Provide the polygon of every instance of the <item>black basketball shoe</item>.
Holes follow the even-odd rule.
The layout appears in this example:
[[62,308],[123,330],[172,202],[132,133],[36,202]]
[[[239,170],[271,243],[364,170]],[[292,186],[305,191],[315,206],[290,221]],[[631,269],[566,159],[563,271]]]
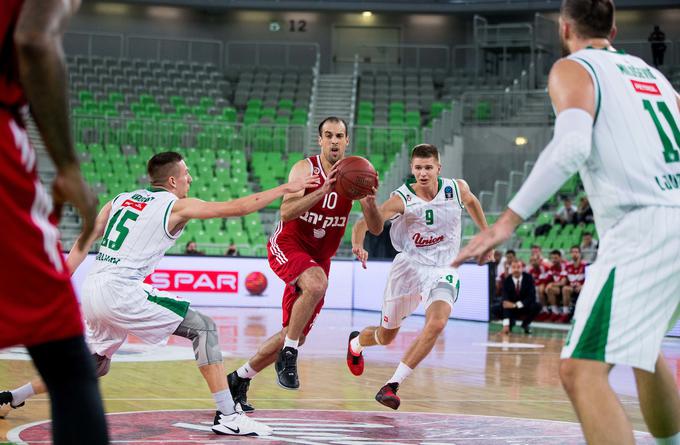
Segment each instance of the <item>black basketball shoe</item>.
[[285,389],[296,390],[299,388],[299,381],[297,371],[297,358],[298,352],[296,349],[289,347],[285,347],[280,352],[275,365],[278,379],[277,380],[279,385]]
[[229,388],[235,404],[240,404],[242,411],[247,413],[256,410],[253,406],[247,403],[247,393],[251,379],[239,377],[236,371],[234,371],[227,376]]

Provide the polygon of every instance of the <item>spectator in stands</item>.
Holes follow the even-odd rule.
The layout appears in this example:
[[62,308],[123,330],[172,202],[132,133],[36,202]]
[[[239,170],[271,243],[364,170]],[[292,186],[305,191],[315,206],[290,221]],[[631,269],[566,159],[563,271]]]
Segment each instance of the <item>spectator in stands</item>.
[[542,310],[547,312],[545,292],[545,282],[547,275],[547,269],[550,265],[549,261],[545,263],[540,255],[535,255],[532,253],[527,271],[532,277],[536,291],[536,301],[541,302],[542,304]]
[[190,255],[204,255],[206,254],[202,251],[197,250],[197,243],[192,240],[188,242],[187,243],[185,247],[185,254]]
[[592,233],[588,232],[584,232],[582,235],[582,239],[580,247],[582,254],[582,259],[588,263],[588,264],[592,264],[595,260],[597,256],[598,243],[597,240],[593,239]]
[[550,252],[551,267],[546,272],[546,280],[545,291],[550,308],[550,316],[546,319],[552,321],[557,321],[561,320],[563,312],[558,305],[558,301],[562,299],[562,289],[567,283],[567,277],[565,265],[562,258],[561,252],[557,249]]
[[566,269],[568,284],[562,288],[563,306],[568,307],[568,312],[563,312],[561,322],[569,322],[573,313],[573,309],[576,299],[577,299],[585,280],[585,272],[586,264],[582,259],[581,250],[579,246],[573,245],[570,250],[572,261],[567,262]]
[[563,197],[563,205],[556,211],[554,220],[555,222],[564,226],[567,224],[574,224],[576,221],[576,208],[574,207],[570,197]]
[[581,197],[577,211],[576,222],[579,224],[588,224],[594,222],[593,212],[590,206],[589,201],[586,196]]
[[520,260],[516,259],[511,263],[510,270],[510,275],[506,277],[503,283],[503,298],[502,302],[503,314],[503,325],[502,334],[508,335],[514,326],[517,319],[523,318],[522,327],[526,334],[531,334],[530,324],[536,316],[541,311],[541,305],[537,303],[535,298],[536,292],[533,279],[531,275],[523,271],[524,265]]
[[233,257],[240,256],[236,245],[233,243],[231,243],[225,253],[226,256],[231,256]]
[[666,37],[664,32],[660,30],[660,26],[655,25],[653,31],[648,38],[648,40],[651,44],[651,49],[653,61],[654,66],[658,68],[663,65],[664,59],[664,55],[667,48],[665,43]]

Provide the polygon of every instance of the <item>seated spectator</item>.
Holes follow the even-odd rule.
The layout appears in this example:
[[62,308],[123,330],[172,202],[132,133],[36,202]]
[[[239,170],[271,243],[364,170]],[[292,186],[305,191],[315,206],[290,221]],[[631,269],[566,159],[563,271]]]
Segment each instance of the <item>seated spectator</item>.
[[597,256],[598,242],[597,240],[593,239],[592,233],[588,232],[584,232],[582,235],[582,239],[580,247],[582,254],[582,259],[588,263],[588,264],[592,264],[595,260]]
[[562,288],[563,306],[563,312],[562,317],[559,321],[567,323],[572,318],[574,304],[579,295],[585,280],[585,269],[587,264],[582,260],[580,246],[571,246],[570,253],[573,260],[566,263],[566,269],[568,284]]
[[235,244],[233,243],[232,242],[225,253],[226,256],[240,256],[237,248]]
[[204,255],[206,254],[202,251],[197,250],[197,246],[196,242],[192,240],[192,241],[187,242],[186,246],[185,247],[185,254],[192,255]]
[[514,326],[517,319],[523,316],[522,327],[526,334],[531,334],[530,324],[536,316],[541,311],[541,306],[537,303],[535,298],[536,292],[532,276],[523,271],[525,265],[520,261],[516,259],[511,264],[510,273],[505,279],[503,283],[503,297],[502,301],[503,315],[503,325],[502,334],[508,335]]
[[[502,257],[497,269],[496,281],[497,289],[501,290],[503,285],[505,278],[510,275],[510,267],[513,261],[517,260],[516,253],[513,249],[508,249],[503,257]],[[519,261],[524,269],[524,263],[520,260]]]
[[552,321],[557,321],[561,319],[562,311],[559,307],[557,301],[562,299],[562,289],[567,283],[567,276],[565,267],[560,250],[554,250],[550,252],[551,266],[546,270],[545,292],[549,306],[537,319]]
[[554,222],[562,225],[573,224],[576,222],[576,217],[577,213],[576,209],[573,205],[571,200],[568,196],[563,199],[563,205],[559,208],[555,214]]
[[[547,274],[547,269],[550,265],[549,261],[545,264],[539,255],[532,255],[530,258],[530,263],[527,269],[527,271],[532,277],[536,290],[536,301],[545,304],[546,299],[545,294],[545,289]],[[543,310],[548,310],[544,306]]]
[[591,208],[587,197],[583,196],[580,200],[579,205],[577,211],[576,222],[579,224],[588,224],[594,222],[593,212]]

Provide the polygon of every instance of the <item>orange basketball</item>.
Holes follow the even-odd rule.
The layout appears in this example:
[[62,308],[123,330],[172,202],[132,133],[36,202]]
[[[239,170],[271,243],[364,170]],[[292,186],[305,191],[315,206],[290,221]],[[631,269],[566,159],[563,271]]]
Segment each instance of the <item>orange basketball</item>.
[[261,295],[267,287],[267,278],[263,273],[259,272],[252,272],[247,275],[245,283],[246,288],[251,295]]
[[342,196],[352,200],[362,199],[371,192],[373,187],[377,187],[378,183],[378,176],[376,171],[370,162],[365,158],[358,156],[351,156],[338,161],[337,168],[335,190]]

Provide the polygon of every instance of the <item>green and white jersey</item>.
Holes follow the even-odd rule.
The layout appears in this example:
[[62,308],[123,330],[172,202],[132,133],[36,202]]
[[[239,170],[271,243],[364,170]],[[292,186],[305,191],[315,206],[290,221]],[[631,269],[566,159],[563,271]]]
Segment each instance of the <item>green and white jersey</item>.
[[579,172],[592,207],[598,232],[603,235],[627,213],[637,208],[649,206],[680,206],[680,116],[675,92],[668,80],[657,70],[651,67],[638,57],[603,49],[587,48],[572,54],[568,58],[581,64],[592,77],[596,96],[596,112],[593,131],[593,146],[590,156]]
[[153,271],[168,249],[174,245],[181,232],[171,235],[168,228],[169,218],[173,207],[178,199],[176,195],[159,188],[148,188],[118,195],[112,202],[112,207],[100,248],[90,274],[107,273],[123,279],[142,280]]
[[404,213],[393,218],[390,233],[391,240],[395,249],[407,255],[419,264],[434,266],[449,266],[451,262],[457,255],[460,247],[461,235],[461,216],[463,207],[456,179],[438,178],[438,194],[429,202],[418,197],[411,186],[415,181],[408,182],[399,187],[393,194],[400,196],[404,203],[405,208]]

